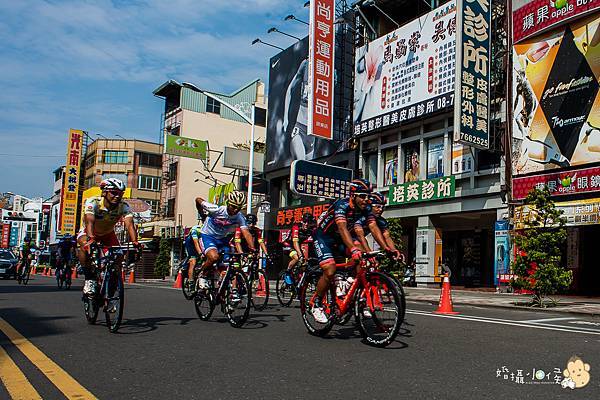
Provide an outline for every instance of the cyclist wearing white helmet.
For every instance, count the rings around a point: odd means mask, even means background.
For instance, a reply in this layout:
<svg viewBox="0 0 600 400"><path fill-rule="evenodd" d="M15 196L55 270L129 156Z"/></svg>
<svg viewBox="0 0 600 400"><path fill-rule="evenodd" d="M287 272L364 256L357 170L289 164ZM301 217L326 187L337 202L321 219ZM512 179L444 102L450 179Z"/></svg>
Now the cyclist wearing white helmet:
<svg viewBox="0 0 600 400"><path fill-rule="evenodd" d="M245 219L242 213L240 212L246 202L246 195L242 192L235 190L228 194L226 202L227 206L220 206L206 202L205 200L199 197L195 201L197 210L200 214L209 213L200 231L200 238L192 238L193 243L186 247L191 256L196 256L201 252L206 256L199 281L200 288L208 288L208 281L204 278L210 269L219 260L219 251L228 249L231 237L239 227L249 249L253 252L256 250L254 246L254 241L250 233ZM193 272L193 267L188 270Z"/></svg>
<svg viewBox="0 0 600 400"><path fill-rule="evenodd" d="M123 221L130 240L135 246L139 246L137 232L133 220L133 216L128 205L122 199L126 186L121 180L114 178L109 178L102 181L100 185L103 195L87 199L84 206L84 224L77 236L77 241L80 248L78 254L79 260L84 269L85 277L84 294L93 294L95 287L95 274L88 262L88 253L90 244L95 243L108 247L121 245L114 231L114 227L118 222Z"/></svg>

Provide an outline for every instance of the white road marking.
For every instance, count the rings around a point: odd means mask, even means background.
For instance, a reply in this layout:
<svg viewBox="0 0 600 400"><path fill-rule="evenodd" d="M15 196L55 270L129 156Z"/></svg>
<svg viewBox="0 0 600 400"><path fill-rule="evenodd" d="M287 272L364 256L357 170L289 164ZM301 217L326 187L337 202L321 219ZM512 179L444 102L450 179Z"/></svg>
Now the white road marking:
<svg viewBox="0 0 600 400"><path fill-rule="evenodd" d="M573 320L578 318L572 317L565 317L563 318L552 318L542 319L526 320L520 321L518 322L527 323L536 323L552 321L567 320Z"/></svg>
<svg viewBox="0 0 600 400"><path fill-rule="evenodd" d="M407 310L407 314L411 314L425 316L443 318L463 320L486 323L523 327L529 328L575 333L579 333L600 336L600 331L591 329L581 328L576 329L566 326L535 324L526 324L519 321L496 319L481 317L468 316L448 315L436 314L415 310Z"/></svg>

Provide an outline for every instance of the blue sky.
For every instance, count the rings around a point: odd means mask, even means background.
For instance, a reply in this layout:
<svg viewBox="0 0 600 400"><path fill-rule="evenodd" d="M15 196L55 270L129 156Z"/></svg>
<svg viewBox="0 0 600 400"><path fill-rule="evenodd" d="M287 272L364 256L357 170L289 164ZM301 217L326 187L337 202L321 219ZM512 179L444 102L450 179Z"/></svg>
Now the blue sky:
<svg viewBox="0 0 600 400"><path fill-rule="evenodd" d="M267 29L272 26L300 37L307 33L307 26L294 21L283 22L283 18L291 13L306 21L309 15L303 0L195 0L65 1L19 0L0 2L0 185L0 192L10 191L28 196L49 197L52 189L52 170L63 163L68 129L73 128L112 137L116 134L126 137L158 141L163 102L152 95L152 91L166 80L190 81L206 89L228 92L257 77L268 83L268 60L278 50L262 45L250 46L256 36L281 47L290 46L294 40L276 33L266 34Z"/></svg>

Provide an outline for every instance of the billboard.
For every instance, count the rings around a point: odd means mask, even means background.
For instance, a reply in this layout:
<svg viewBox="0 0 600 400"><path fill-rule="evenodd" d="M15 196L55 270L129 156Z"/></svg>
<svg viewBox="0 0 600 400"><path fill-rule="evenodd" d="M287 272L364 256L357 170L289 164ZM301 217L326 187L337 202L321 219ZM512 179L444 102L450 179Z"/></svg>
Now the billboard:
<svg viewBox="0 0 600 400"><path fill-rule="evenodd" d="M310 160L332 154L335 148L332 142L318 137L308 135L309 92L308 37L306 37L270 59L268 115L267 132L267 149L265 167L266 172L289 166L293 160Z"/></svg>
<svg viewBox="0 0 600 400"><path fill-rule="evenodd" d="M165 153L173 155L203 160L207 159L208 142L206 141L188 138L175 135L166 134L166 140Z"/></svg>
<svg viewBox="0 0 600 400"><path fill-rule="evenodd" d="M335 0L310 0L309 47L309 87L308 106L309 110L308 121L308 135L313 135L328 139L333 139L334 89L335 37L334 32Z"/></svg>
<svg viewBox="0 0 600 400"><path fill-rule="evenodd" d="M236 190L235 183L229 183L227 184L221 185L209 188L209 194L208 199L209 203L220 205L225 205L226 196L232 191Z"/></svg>
<svg viewBox="0 0 600 400"><path fill-rule="evenodd" d="M454 140L460 143L488 150L490 146L490 86L491 64L491 17L492 13L491 4L488 0L457 0L457 24L460 28L457 33L457 53L456 76L460 78L455 89L456 105L455 109Z"/></svg>
<svg viewBox="0 0 600 400"><path fill-rule="evenodd" d="M517 175L533 173L551 169L580 165L600 161L600 97L599 93L600 63L600 16L596 15L575 21L560 28L514 45L513 50L513 119L512 123L513 139L513 173Z"/></svg>
<svg viewBox="0 0 600 400"><path fill-rule="evenodd" d="M535 188L547 187L553 196L569 195L576 194L596 192L600 191L600 167L593 167L560 172L556 172L518 177L513 178L512 185L512 195L513 199L520 200L526 198L530 191Z"/></svg>
<svg viewBox="0 0 600 400"><path fill-rule="evenodd" d="M353 177L353 171L350 169L302 160L297 160L292 163L290 170L290 190L298 195L307 196L331 198L343 198L349 196L349 184Z"/></svg>
<svg viewBox="0 0 600 400"><path fill-rule="evenodd" d="M456 2L452 1L411 22L384 36L379 38L356 50L355 61L354 105L353 111L354 133L358 135L403 124L452 107L454 103L456 17Z"/></svg>
<svg viewBox="0 0 600 400"><path fill-rule="evenodd" d="M512 6L513 36L513 41L516 43L543 31L544 31L595 10L600 9L600 1L596 0L557 0L553 1L547 0L513 0Z"/></svg>
<svg viewBox="0 0 600 400"><path fill-rule="evenodd" d="M249 170L249 150L241 149L225 146L223 156L223 166L229 168L247 171ZM263 172L264 162L264 154L254 151L253 170L256 172Z"/></svg>
<svg viewBox="0 0 600 400"><path fill-rule="evenodd" d="M69 234L73 235L76 233L78 200L80 181L80 169L84 132L80 130L70 129L68 138L66 160L65 175L63 181L63 186L61 192L61 203L60 226L60 231L64 234Z"/></svg>

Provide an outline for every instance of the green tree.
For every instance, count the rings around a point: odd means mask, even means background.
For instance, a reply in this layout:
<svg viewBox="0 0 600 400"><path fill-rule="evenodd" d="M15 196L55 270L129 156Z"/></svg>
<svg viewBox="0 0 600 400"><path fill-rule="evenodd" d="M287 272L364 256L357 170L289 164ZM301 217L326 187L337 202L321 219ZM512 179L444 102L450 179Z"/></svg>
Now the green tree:
<svg viewBox="0 0 600 400"><path fill-rule="evenodd" d="M524 229L513 236L518 252L513 267L513 271L516 276L511 282L511 286L516 289L524 289L533 292L532 306L545 307L544 299L548 296L559 293L569 287L572 281L572 271L567 270L562 263L562 251L566 243L567 235L562 211L557 209L552 201L549 189L545 186L544 189L533 189L526 198L525 204L529 210L529 217Z"/></svg>
<svg viewBox="0 0 600 400"><path fill-rule="evenodd" d="M403 231L401 222L401 218L391 218L387 220L388 222L388 229L391 237L395 244L397 249L401 251L403 248L402 235ZM406 264L397 262L391 259L387 258L382 261L382 267L386 270L402 278L404 276L406 269Z"/></svg>
<svg viewBox="0 0 600 400"><path fill-rule="evenodd" d="M170 257L171 249L171 244L169 240L161 237L159 245L159 252L158 256L155 261L154 274L164 279L165 276L169 275L171 268L170 263L171 255Z"/></svg>

